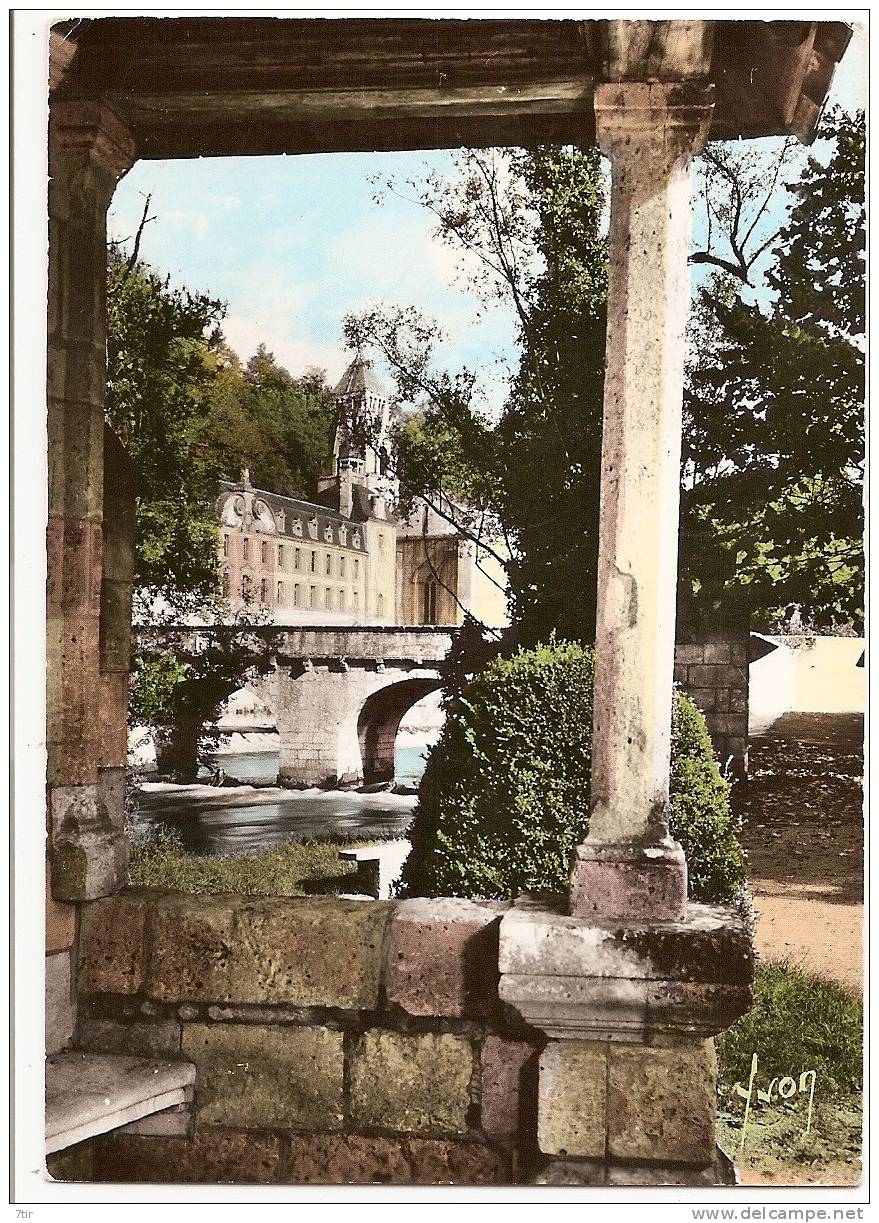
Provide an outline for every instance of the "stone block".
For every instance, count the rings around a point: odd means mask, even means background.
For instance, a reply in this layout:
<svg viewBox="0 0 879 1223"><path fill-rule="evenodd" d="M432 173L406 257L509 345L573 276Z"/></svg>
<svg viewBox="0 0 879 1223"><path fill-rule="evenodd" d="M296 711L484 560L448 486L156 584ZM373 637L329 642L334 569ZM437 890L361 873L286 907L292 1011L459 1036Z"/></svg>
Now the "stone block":
<svg viewBox="0 0 879 1223"><path fill-rule="evenodd" d="M334 1007L352 1010L374 1008L378 1001L385 928L391 905L381 902L366 904L329 897L300 899L217 896L175 896L163 898L156 907L152 968L148 991L153 997L181 1001L208 1001Z"/></svg>
<svg viewBox="0 0 879 1223"><path fill-rule="evenodd" d="M173 1021L149 1023L119 1023L114 1021L89 1018L80 1020L78 1032L78 1043L81 1048L100 1052L133 1054L148 1057L174 1056L181 1051L181 1025Z"/></svg>
<svg viewBox="0 0 879 1223"><path fill-rule="evenodd" d="M502 974L698 981L748 985L753 980L753 950L747 930L738 915L729 907L690 903L686 918L678 922L616 921L586 921L546 907L517 906L502 918L499 957Z"/></svg>
<svg viewBox="0 0 879 1223"><path fill-rule="evenodd" d="M673 683L683 686L687 685L688 674L686 665L675 663L673 670Z"/></svg>
<svg viewBox="0 0 879 1223"><path fill-rule="evenodd" d="M83 906L81 912L78 987L81 994L98 993L135 994L143 988L145 973L145 944L150 901L136 893L122 893Z"/></svg>
<svg viewBox="0 0 879 1223"><path fill-rule="evenodd" d="M234 996L237 1001L288 1003L299 1006L337 1007L349 1010L369 1010L377 1007L386 929L392 906L386 902L344 901L334 897L301 898L269 898L263 901L248 900L238 907L235 927L238 958L234 966Z"/></svg>
<svg viewBox="0 0 879 1223"><path fill-rule="evenodd" d="M343 1134L290 1135L284 1170L284 1182L294 1184L489 1185L509 1183L510 1173L506 1156L489 1146L474 1142L444 1139L373 1137Z"/></svg>
<svg viewBox="0 0 879 1223"><path fill-rule="evenodd" d="M118 892L127 882L129 846L123 830L113 819L101 787L96 781L92 784L54 786L50 798L52 838L52 892L57 900L91 900ZM90 767L95 773L96 752L93 744L75 740L81 750L89 752ZM62 755L73 747L70 741L64 742Z"/></svg>
<svg viewBox="0 0 879 1223"><path fill-rule="evenodd" d="M484 1041L481 1054L482 1087L481 1091L482 1129L489 1137L504 1139L513 1137L521 1131L534 1130L527 1122L536 1114L537 1092L537 1048L525 1042L511 1041L490 1033Z"/></svg>
<svg viewBox="0 0 879 1223"><path fill-rule="evenodd" d="M732 689L729 694L729 703L728 707L730 712L741 713L747 713L748 707L748 694L745 689L739 688L737 689Z"/></svg>
<svg viewBox="0 0 879 1223"><path fill-rule="evenodd" d="M743 737L747 735L748 727L748 717L746 713L730 713L716 714L711 720L711 730L718 734L731 735Z"/></svg>
<svg viewBox="0 0 879 1223"><path fill-rule="evenodd" d="M713 1161L715 1153L716 1065L712 1040L668 1047L629 1046L615 1045L609 1049L607 1115L609 1155L618 1159L663 1161L707 1165Z"/></svg>
<svg viewBox="0 0 879 1223"><path fill-rule="evenodd" d="M497 964L498 938L500 918L509 906L494 902L475 903L464 899L419 899L401 901L396 907L391 924L387 960L386 990L388 1001L398 1005L409 1014L485 1018L497 1007L497 985L499 976Z"/></svg>
<svg viewBox="0 0 879 1223"><path fill-rule="evenodd" d="M96 1140L95 1148L95 1181L114 1183L271 1184L283 1182L281 1161L282 1139L277 1135L221 1128L201 1127L193 1139L149 1137L120 1133Z"/></svg>
<svg viewBox="0 0 879 1223"><path fill-rule="evenodd" d="M703 662L703 646L699 643L678 643L675 647L674 656L676 664L681 665L698 664Z"/></svg>
<svg viewBox="0 0 879 1223"><path fill-rule="evenodd" d="M69 950L45 956L45 989L46 1053L51 1054L64 1048L72 1042L76 1026L76 1009L72 981L72 955Z"/></svg>
<svg viewBox="0 0 879 1223"><path fill-rule="evenodd" d="M220 1124L246 1129L339 1130L343 1120L343 1033L323 1027L304 1028L211 1024L191 1024L183 1028L182 1052L198 1067L197 1114L199 1124Z"/></svg>
<svg viewBox="0 0 879 1223"><path fill-rule="evenodd" d="M684 920L687 908L687 866L681 845L668 840L662 847L588 842L575 846L571 876L570 898L571 912L578 917L625 919Z"/></svg>
<svg viewBox="0 0 879 1223"><path fill-rule="evenodd" d="M725 664L733 662L730 642L706 642L703 647L704 653L704 661L706 664L713 663L720 663Z"/></svg>
<svg viewBox="0 0 879 1223"><path fill-rule="evenodd" d="M714 709L718 712L725 713L729 711L729 704L730 690L727 688L718 688L714 690L715 692Z"/></svg>
<svg viewBox="0 0 879 1223"><path fill-rule="evenodd" d="M688 670L688 680L690 685L694 687L744 687L747 683L747 668L741 665L707 664L703 666L691 666Z"/></svg>
<svg viewBox="0 0 879 1223"><path fill-rule="evenodd" d="M606 1143L607 1075L607 1054L602 1044L576 1040L550 1041L539 1058L538 1122L538 1147L544 1154L599 1158L604 1156Z"/></svg>
<svg viewBox="0 0 879 1223"><path fill-rule="evenodd" d="M687 693L690 698L703 713L713 711L716 706L716 690L712 688L690 688Z"/></svg>
<svg viewBox="0 0 879 1223"><path fill-rule="evenodd" d="M473 1048L468 1040L455 1035L431 1033L407 1035L385 1030L371 1030L363 1034L356 1043L350 1063L350 1090L351 1112L355 1125L390 1129L405 1132L431 1132L443 1134L461 1134L467 1132L474 1064Z"/></svg>

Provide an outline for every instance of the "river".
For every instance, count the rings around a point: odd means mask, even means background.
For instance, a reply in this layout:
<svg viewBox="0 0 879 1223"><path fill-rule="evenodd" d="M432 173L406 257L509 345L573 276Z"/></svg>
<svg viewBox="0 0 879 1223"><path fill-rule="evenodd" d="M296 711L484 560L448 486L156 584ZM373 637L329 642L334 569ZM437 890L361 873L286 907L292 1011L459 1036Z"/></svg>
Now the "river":
<svg viewBox="0 0 879 1223"><path fill-rule="evenodd" d="M288 790L270 785L278 773L279 757L275 752L225 753L218 759L227 775L248 784L229 788L201 784L186 786L146 781L139 792L135 825L173 828L189 852L200 855L240 856L268 851L290 841L337 837L346 839L401 835L407 830L415 804L415 796L393 794L386 791L368 794L348 791ZM396 782L416 786L423 770L427 748L411 744L396 750Z"/></svg>

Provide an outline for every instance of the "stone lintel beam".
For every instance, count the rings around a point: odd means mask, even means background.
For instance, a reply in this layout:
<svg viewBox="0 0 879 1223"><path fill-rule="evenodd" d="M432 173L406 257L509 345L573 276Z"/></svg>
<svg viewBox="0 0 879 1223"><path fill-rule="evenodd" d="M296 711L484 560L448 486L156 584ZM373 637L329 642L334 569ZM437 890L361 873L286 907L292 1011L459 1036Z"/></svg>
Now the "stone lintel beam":
<svg viewBox="0 0 879 1223"><path fill-rule="evenodd" d="M754 962L750 936L741 918L727 907L692 904L684 921L587 921L565 915L560 899L552 908L518 902L501 920L499 946L500 998L515 1009L525 1021L555 1039L660 1044L671 1044L711 1036L730 1026L751 1005Z"/></svg>
<svg viewBox="0 0 879 1223"><path fill-rule="evenodd" d="M572 913L678 920L686 913L687 879L683 852L668 836L670 746L675 617L684 342L689 294L688 258L691 228L691 159L707 137L712 111L712 86L693 80L665 82L629 80L597 87L595 105L598 141L612 162L608 307L601 477L591 809L588 838L575 852L572 867ZM702 46L700 30L690 31L697 52Z"/></svg>

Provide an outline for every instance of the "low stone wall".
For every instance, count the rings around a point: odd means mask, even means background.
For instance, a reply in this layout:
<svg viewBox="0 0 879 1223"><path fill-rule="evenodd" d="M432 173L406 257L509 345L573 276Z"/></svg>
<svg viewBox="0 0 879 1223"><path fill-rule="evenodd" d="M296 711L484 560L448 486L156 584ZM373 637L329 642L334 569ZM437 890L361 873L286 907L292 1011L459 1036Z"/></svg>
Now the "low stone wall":
<svg viewBox="0 0 879 1223"><path fill-rule="evenodd" d="M722 767L730 760L733 775L743 777L747 774L749 674L748 668L749 634L745 629L738 632L680 633L675 649L674 680L704 713L715 750Z"/></svg>
<svg viewBox="0 0 879 1223"><path fill-rule="evenodd" d="M714 1050L710 1037L748 1008L752 967L748 935L729 911L696 906L683 923L592 925L564 915L563 902L523 898L511 904L443 899L380 901L280 897L198 896L133 889L83 906L79 944L79 1047L93 1051L183 1058L198 1068L192 1112L171 1111L94 1141L89 1151L55 1160L56 1175L115 1182L484 1184L549 1183L717 1183Z"/></svg>
<svg viewBox="0 0 879 1223"><path fill-rule="evenodd" d="M545 1038L498 1001L498 928L506 905L455 900L383 902L226 896L187 896L131 891L84 907L79 970L80 1009L79 1044L93 1050L179 1056L196 1063L198 1075L191 1132L181 1132L180 1117L170 1117L151 1134L116 1133L94 1142L92 1175L95 1180L153 1182L481 1184L520 1182L533 1161L537 1124L537 1059Z"/></svg>

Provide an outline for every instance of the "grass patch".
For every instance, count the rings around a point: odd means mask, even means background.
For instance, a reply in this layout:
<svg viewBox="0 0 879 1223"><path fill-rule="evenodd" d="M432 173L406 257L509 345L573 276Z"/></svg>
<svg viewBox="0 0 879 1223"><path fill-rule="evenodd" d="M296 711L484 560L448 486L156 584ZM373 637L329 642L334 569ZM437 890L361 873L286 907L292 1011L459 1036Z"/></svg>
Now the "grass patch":
<svg viewBox="0 0 879 1223"><path fill-rule="evenodd" d="M129 873L131 886L156 888L187 893L224 893L297 896L348 890L348 877L354 875L357 865L339 860L338 849L373 843L376 838L365 841L319 840L288 843L271 852L242 857L197 857L187 854L174 832L158 831L132 845Z"/></svg>
<svg viewBox="0 0 879 1223"><path fill-rule="evenodd" d="M857 1179L860 1169L862 1122L862 1080L863 1008L860 1000L838 986L785 963L761 963L757 969L754 1004L751 1010L717 1040L719 1079L719 1126L721 1143L743 1170L755 1172L779 1183L808 1183L837 1178ZM773 1079L792 1078L799 1087L802 1072L815 1070L815 1087L812 1118L808 1131L809 1090L798 1090L787 1100L781 1098L776 1084L770 1103L757 1099L756 1090L767 1092ZM746 1100L733 1089L738 1081L747 1090L754 1053L758 1057L744 1146L742 1134Z"/></svg>

